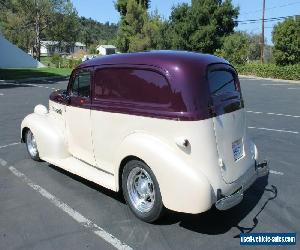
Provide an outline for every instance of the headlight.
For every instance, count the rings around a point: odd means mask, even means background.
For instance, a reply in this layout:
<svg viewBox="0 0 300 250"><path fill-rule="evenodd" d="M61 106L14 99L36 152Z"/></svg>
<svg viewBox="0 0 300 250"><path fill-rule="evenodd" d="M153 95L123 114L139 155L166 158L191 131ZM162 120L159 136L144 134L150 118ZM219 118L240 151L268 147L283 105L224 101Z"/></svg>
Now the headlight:
<svg viewBox="0 0 300 250"><path fill-rule="evenodd" d="M47 108L44 106L40 104L36 106L35 105L34 112L35 113L41 115L46 115L48 112Z"/></svg>

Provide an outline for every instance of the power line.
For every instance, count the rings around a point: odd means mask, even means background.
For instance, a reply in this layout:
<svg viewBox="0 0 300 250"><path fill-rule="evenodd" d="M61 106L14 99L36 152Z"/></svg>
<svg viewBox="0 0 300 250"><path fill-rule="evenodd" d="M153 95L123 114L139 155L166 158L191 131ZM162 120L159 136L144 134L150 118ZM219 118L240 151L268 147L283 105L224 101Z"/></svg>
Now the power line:
<svg viewBox="0 0 300 250"><path fill-rule="evenodd" d="M293 17L297 16L298 15L293 15L291 16L276 17L266 18L255 19L243 20L237 20L236 22L239 24L244 24L255 23L263 21L265 22L269 22L278 21Z"/></svg>
<svg viewBox="0 0 300 250"><path fill-rule="evenodd" d="M293 15L291 16L275 17L265 18L255 19L241 20L237 20L237 22L245 22L256 21L260 21L265 20L265 21L269 20L278 19L282 19L296 16L297 15Z"/></svg>
<svg viewBox="0 0 300 250"><path fill-rule="evenodd" d="M256 21L242 22L238 22L239 25L243 25L248 24L258 23L262 21L263 20L254 20ZM268 23L272 22L275 22L287 19L288 18L276 18L278 19L266 20L265 18L264 22L270 22Z"/></svg>
<svg viewBox="0 0 300 250"><path fill-rule="evenodd" d="M294 2L287 4L278 6L274 6L269 8L264 9L266 10L270 10L274 9L279 8L290 6L298 4L300 4L300 1L296 1L298 2ZM240 13L240 15L245 15L255 13L260 12L263 10L261 9L257 10L248 12Z"/></svg>

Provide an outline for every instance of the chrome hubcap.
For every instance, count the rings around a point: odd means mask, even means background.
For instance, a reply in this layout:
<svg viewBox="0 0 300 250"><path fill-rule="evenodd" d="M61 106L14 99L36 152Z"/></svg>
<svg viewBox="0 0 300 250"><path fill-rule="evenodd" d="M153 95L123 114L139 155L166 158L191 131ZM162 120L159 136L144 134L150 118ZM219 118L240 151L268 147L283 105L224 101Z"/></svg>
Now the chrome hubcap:
<svg viewBox="0 0 300 250"><path fill-rule="evenodd" d="M37 154L38 153L36 141L31 131L28 131L26 135L26 142L28 150L31 156L35 157Z"/></svg>
<svg viewBox="0 0 300 250"><path fill-rule="evenodd" d="M134 207L139 211L143 213L149 212L153 207L154 206L155 198L155 193L154 184L149 174L143 169L139 167L135 167L137 168L132 169L128 176L127 183L127 188L130 200Z"/></svg>

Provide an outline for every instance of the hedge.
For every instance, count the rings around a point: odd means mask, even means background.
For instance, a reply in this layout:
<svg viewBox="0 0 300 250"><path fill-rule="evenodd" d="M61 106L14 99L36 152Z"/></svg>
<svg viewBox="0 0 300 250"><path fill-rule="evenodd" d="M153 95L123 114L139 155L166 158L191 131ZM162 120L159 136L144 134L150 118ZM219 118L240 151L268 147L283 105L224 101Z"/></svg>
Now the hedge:
<svg viewBox="0 0 300 250"><path fill-rule="evenodd" d="M285 66L280 66L273 64L266 64L250 63L246 63L248 64L240 65L235 65L235 67L239 74L246 75L254 75L259 77L270 78L282 79L293 80L300 80L300 64L291 65Z"/></svg>

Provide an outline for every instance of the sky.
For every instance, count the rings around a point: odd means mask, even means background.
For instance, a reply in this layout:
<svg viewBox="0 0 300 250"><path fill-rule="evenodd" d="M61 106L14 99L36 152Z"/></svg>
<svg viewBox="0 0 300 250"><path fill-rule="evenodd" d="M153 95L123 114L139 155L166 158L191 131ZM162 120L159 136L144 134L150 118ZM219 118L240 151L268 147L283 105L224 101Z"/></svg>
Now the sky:
<svg viewBox="0 0 300 250"><path fill-rule="evenodd" d="M103 22L117 23L120 17L118 12L114 9L114 0L74 0L72 1L79 15L89 18L90 17L98 21ZM265 18L281 17L295 15L300 15L300 0L266 0L266 11ZM251 19L258 19L262 18L262 4L263 0L232 0L233 6L239 6L240 10L240 14L238 20L242 21ZM163 18L167 19L170 15L172 6L175 6L181 3L189 3L190 5L191 0L152 0L151 3L150 11L157 9L159 13ZM261 21L256 23L248 23L240 24L235 30L245 31L252 33L261 33ZM272 28L279 21L265 22L265 34L268 44L272 44L271 38Z"/></svg>

